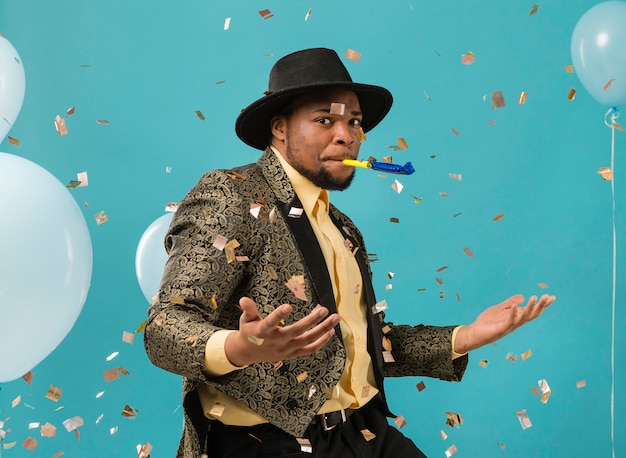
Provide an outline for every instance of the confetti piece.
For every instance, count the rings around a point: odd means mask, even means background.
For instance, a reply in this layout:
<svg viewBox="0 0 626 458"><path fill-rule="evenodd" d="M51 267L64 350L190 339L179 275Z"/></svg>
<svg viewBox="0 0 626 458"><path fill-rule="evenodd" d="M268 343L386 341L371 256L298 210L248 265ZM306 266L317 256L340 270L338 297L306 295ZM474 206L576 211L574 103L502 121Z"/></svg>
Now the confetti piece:
<svg viewBox="0 0 626 458"><path fill-rule="evenodd" d="M40 432L41 436L46 437L54 437L56 434L56 427L48 422L46 422L41 428Z"/></svg>
<svg viewBox="0 0 626 458"><path fill-rule="evenodd" d="M576 388L578 389L586 387L586 382L585 380L581 380L576 382Z"/></svg>
<svg viewBox="0 0 626 458"><path fill-rule="evenodd" d="M147 320L146 320L142 322L135 331L135 333L139 333L143 332L147 323Z"/></svg>
<svg viewBox="0 0 626 458"><path fill-rule="evenodd" d="M395 358L393 356L391 352L386 350L382 352L384 362L389 363L393 363L395 362Z"/></svg>
<svg viewBox="0 0 626 458"><path fill-rule="evenodd" d="M341 103L331 103L330 110L329 114L333 114L342 115L345 113L345 104Z"/></svg>
<svg viewBox="0 0 626 458"><path fill-rule="evenodd" d="M227 81L225 80L221 80L219 81L218 81L214 84L218 85L221 85L225 83Z"/></svg>
<svg viewBox="0 0 626 458"><path fill-rule="evenodd" d="M308 376L308 373L306 372L302 372L296 376L298 383L302 383Z"/></svg>
<svg viewBox="0 0 626 458"><path fill-rule="evenodd" d="M566 73L574 73L574 66L572 65L565 65L564 68Z"/></svg>
<svg viewBox="0 0 626 458"><path fill-rule="evenodd" d="M453 218L455 218L463 214L463 212L457 212L459 213L455 213L453 216Z"/></svg>
<svg viewBox="0 0 626 458"><path fill-rule="evenodd" d="M296 439L301 448L301 452L310 454L313 452L311 443L309 439L303 438L298 438Z"/></svg>
<svg viewBox="0 0 626 458"><path fill-rule="evenodd" d="M312 13L312 9L310 8L309 8L305 16L304 20L307 21L310 17Z"/></svg>
<svg viewBox="0 0 626 458"><path fill-rule="evenodd" d="M215 417L221 417L225 409L225 405L218 402L216 402L211 408L209 411L209 414Z"/></svg>
<svg viewBox="0 0 626 458"><path fill-rule="evenodd" d="M446 440L447 438L447 434L442 430L440 430L440 436L442 440Z"/></svg>
<svg viewBox="0 0 626 458"><path fill-rule="evenodd" d="M361 432L366 441L369 441L375 438L377 436L369 430L367 429L362 429Z"/></svg>
<svg viewBox="0 0 626 458"><path fill-rule="evenodd" d="M442 279L438 277L435 277L436 282L440 285L444 285L442 284L444 283Z"/></svg>
<svg viewBox="0 0 626 458"><path fill-rule="evenodd" d="M67 431L67 432L71 432L84 425L84 423L83 419L79 416L75 416L67 419L62 422Z"/></svg>
<svg viewBox="0 0 626 458"><path fill-rule="evenodd" d="M118 426L114 426L109 429L110 435L112 435L116 434L118 430Z"/></svg>
<svg viewBox="0 0 626 458"><path fill-rule="evenodd" d="M446 425L452 428L456 425L460 425L456 427L458 428L463 422L463 418L462 414L457 413L448 411L444 413L447 415Z"/></svg>
<svg viewBox="0 0 626 458"><path fill-rule="evenodd" d="M538 9L539 9L539 5L535 4L533 4L529 13L529 16L532 16L537 13Z"/></svg>
<svg viewBox="0 0 626 458"><path fill-rule="evenodd" d="M498 442L497 444L500 448L504 450L506 448L505 444Z"/></svg>
<svg viewBox="0 0 626 458"><path fill-rule="evenodd" d="M375 304L376 305L372 306L372 310L373 314L377 314L387 309L388 307L387 301L383 299Z"/></svg>
<svg viewBox="0 0 626 458"><path fill-rule="evenodd" d="M454 135L456 136L460 136L460 134L458 130L454 128L451 129Z"/></svg>
<svg viewBox="0 0 626 458"><path fill-rule="evenodd" d="M424 381L421 381L416 384L416 388L418 391L419 392L424 391L426 387Z"/></svg>
<svg viewBox="0 0 626 458"><path fill-rule="evenodd" d="M224 249L228 264L236 260L235 249L239 247L240 246L239 242L235 239L232 240L228 242L225 244Z"/></svg>
<svg viewBox="0 0 626 458"><path fill-rule="evenodd" d="M490 120L487 124L488 126L492 126L496 124L498 122L494 120L491 121Z"/></svg>
<svg viewBox="0 0 626 458"><path fill-rule="evenodd" d="M404 417L400 413L394 420L394 422L399 429L402 429L407 423Z"/></svg>
<svg viewBox="0 0 626 458"><path fill-rule="evenodd" d="M451 445L445 452L445 456L448 458L457 453L458 451L457 447L455 445Z"/></svg>
<svg viewBox="0 0 626 458"><path fill-rule="evenodd" d="M361 55L360 53L356 51L351 49L347 49L346 53L345 53L344 57L349 59L352 62L360 61Z"/></svg>
<svg viewBox="0 0 626 458"><path fill-rule="evenodd" d="M612 125L612 127L620 131L624 131L625 129L621 124L617 122L613 122Z"/></svg>
<svg viewBox="0 0 626 458"><path fill-rule="evenodd" d="M62 389L58 387L51 385L50 385L49 389L45 397L55 402L58 402L62 393Z"/></svg>
<svg viewBox="0 0 626 458"><path fill-rule="evenodd" d="M521 359L524 361L529 358L534 354L532 352L529 348L528 350L523 353L522 352Z"/></svg>
<svg viewBox="0 0 626 458"><path fill-rule="evenodd" d="M438 56L436 57L441 57L441 52L440 54L437 50L433 50L433 52Z"/></svg>
<svg viewBox="0 0 626 458"><path fill-rule="evenodd" d="M40 424L39 422L33 422L28 424L28 429L34 429L39 428Z"/></svg>
<svg viewBox="0 0 626 458"><path fill-rule="evenodd" d="M138 458L150 458L150 454L153 450L153 446L148 442L147 442L143 445L137 445L136 449L137 447Z"/></svg>
<svg viewBox="0 0 626 458"><path fill-rule="evenodd" d="M493 218L494 221L498 221L502 220L505 215L503 213L500 213L496 214Z"/></svg>
<svg viewBox="0 0 626 458"><path fill-rule="evenodd" d="M520 93L518 103L521 104L525 104L526 102L527 97L527 93L523 91L521 92Z"/></svg>
<svg viewBox="0 0 626 458"><path fill-rule="evenodd" d="M459 182L462 181L462 174L459 174L449 173L449 177L454 180Z"/></svg>
<svg viewBox="0 0 626 458"><path fill-rule="evenodd" d="M613 173L610 167L601 167L598 171L597 173L601 175L605 181L609 181L613 180Z"/></svg>
<svg viewBox="0 0 626 458"><path fill-rule="evenodd" d="M136 417L137 413L139 413L139 410L132 407L126 404L121 413L121 415L128 418L132 418Z"/></svg>
<svg viewBox="0 0 626 458"><path fill-rule="evenodd" d="M223 29L225 30L229 30L231 19L232 18L229 17L225 18L224 25ZM204 120L203 116L202 118L199 118L203 120ZM198 111L195 112L198 113Z"/></svg>
<svg viewBox="0 0 626 458"><path fill-rule="evenodd" d="M615 80L615 78L610 78L610 80L603 86L603 90L607 90L612 84Z"/></svg>
<svg viewBox="0 0 626 458"><path fill-rule="evenodd" d="M394 181L391 186L393 190L397 192L398 194L402 192L403 186L398 180L394 180Z"/></svg>
<svg viewBox="0 0 626 458"><path fill-rule="evenodd" d="M497 91L492 93L491 100L492 102L491 109L501 108L505 106L505 100L502 91Z"/></svg>
<svg viewBox="0 0 626 458"><path fill-rule="evenodd" d="M22 376L22 378L29 386L31 383L33 378L33 374L32 371L30 371L28 372ZM1 423L0 426L1 428Z"/></svg>
<svg viewBox="0 0 626 458"><path fill-rule="evenodd" d="M110 122L108 120L102 119L100 120L96 120L96 123L100 125L110 125Z"/></svg>
<svg viewBox="0 0 626 458"><path fill-rule="evenodd" d="M222 252L228 240L227 238L221 235L217 234L213 243L212 246L216 248Z"/></svg>
<svg viewBox="0 0 626 458"><path fill-rule="evenodd" d="M483 368L487 367L488 363L488 362L489 361L484 359L479 362L479 366L483 367Z"/></svg>
<svg viewBox="0 0 626 458"><path fill-rule="evenodd" d="M247 339L252 343L258 346L260 346L263 344L264 340L263 338L259 338L252 335L248 335Z"/></svg>
<svg viewBox="0 0 626 458"><path fill-rule="evenodd" d="M119 372L117 368L113 368L115 369L110 369L103 371L104 378L105 382L109 382L111 381L118 380L119 378Z"/></svg>
<svg viewBox="0 0 626 458"><path fill-rule="evenodd" d="M393 288L392 284L389 284L385 285L385 290L391 290Z"/></svg>
<svg viewBox="0 0 626 458"><path fill-rule="evenodd" d="M575 98L576 90L575 88L571 88L569 91L567 96L568 100L573 101Z"/></svg>
<svg viewBox="0 0 626 458"><path fill-rule="evenodd" d="M123 330L122 337L122 341L125 343L132 345L134 341L134 334L130 332L124 331Z"/></svg>
<svg viewBox="0 0 626 458"><path fill-rule="evenodd" d="M316 387L313 385L311 385L308 390L308 399L310 399L317 391Z"/></svg>
<svg viewBox="0 0 626 458"><path fill-rule="evenodd" d="M507 353L506 358L506 359L515 363L517 363L518 359L518 355L517 355L513 353Z"/></svg>
<svg viewBox="0 0 626 458"><path fill-rule="evenodd" d="M398 138L397 140L398 146L398 150L404 150L408 149L408 145L405 139L403 138Z"/></svg>
<svg viewBox="0 0 626 458"><path fill-rule="evenodd" d="M68 133L67 127L64 119L57 115L54 120L55 126L58 133L61 136L67 135Z"/></svg>
<svg viewBox="0 0 626 458"><path fill-rule="evenodd" d="M474 253L467 247L464 247L463 250L466 254L468 257L472 258L474 257Z"/></svg>
<svg viewBox="0 0 626 458"><path fill-rule="evenodd" d="M393 223L399 223L399 218L395 217L390 217L390 222Z"/></svg>
<svg viewBox="0 0 626 458"><path fill-rule="evenodd" d="M295 218L300 218L302 215L304 211L303 208L291 207L288 214L288 217Z"/></svg>
<svg viewBox="0 0 626 458"><path fill-rule="evenodd" d="M117 351L110 354L110 355L106 357L106 360L107 362L110 361L119 355L119 351L118 353Z"/></svg>
<svg viewBox="0 0 626 458"><path fill-rule="evenodd" d="M521 426L524 430L529 428L533 426L528 415L525 409L521 409L516 412L516 414Z"/></svg>
<svg viewBox="0 0 626 458"><path fill-rule="evenodd" d="M464 65L469 65L473 64L475 60L475 56L473 52L471 51L470 51L466 54L462 54L461 59L461 63Z"/></svg>
<svg viewBox="0 0 626 458"><path fill-rule="evenodd" d="M461 302L461 298L459 293L457 291L456 295L457 301L460 302Z"/></svg>
<svg viewBox="0 0 626 458"><path fill-rule="evenodd" d="M204 121L206 119L202 112L199 110L195 110L195 113L198 118L202 121Z"/></svg>
<svg viewBox="0 0 626 458"><path fill-rule="evenodd" d="M38 444L37 440L29 436L25 440L22 444L23 447L30 451L34 451Z"/></svg>
<svg viewBox="0 0 626 458"><path fill-rule="evenodd" d="M551 391L546 379L542 379L538 381L538 385L541 392L541 402L546 405L548 401L551 394Z"/></svg>
<svg viewBox="0 0 626 458"><path fill-rule="evenodd" d="M14 441L12 442L8 442L10 443L3 444L3 448L6 450L10 449L16 445L16 442Z"/></svg>
<svg viewBox="0 0 626 458"><path fill-rule="evenodd" d="M67 116L71 116L71 115L75 114L76 108L75 106L71 106L66 112Z"/></svg>
<svg viewBox="0 0 626 458"><path fill-rule="evenodd" d="M101 211L94 215L94 219L96 220L97 225L100 225L108 221L108 216L105 211Z"/></svg>
<svg viewBox="0 0 626 458"><path fill-rule="evenodd" d="M78 188L81 184L82 183L78 180L70 180L66 186L66 187L70 189L74 189Z"/></svg>
<svg viewBox="0 0 626 458"><path fill-rule="evenodd" d="M8 141L13 145L19 147L20 145L20 140L16 138L9 136L7 136Z"/></svg>
<svg viewBox="0 0 626 458"><path fill-rule="evenodd" d="M308 300L305 289L304 276L302 275L293 275L285 284L291 291L295 296L295 297L304 301Z"/></svg>
<svg viewBox="0 0 626 458"><path fill-rule="evenodd" d="M425 97L429 102L432 101L432 100L429 94L425 91L423 91Z"/></svg>
<svg viewBox="0 0 626 458"><path fill-rule="evenodd" d="M95 399L97 399L103 396L105 392L106 391L100 391L102 392L98 392L95 397L97 398ZM99 418L96 422L97 423L99 421L100 417Z"/></svg>
<svg viewBox="0 0 626 458"><path fill-rule="evenodd" d="M265 20L269 19L274 16L269 9L263 9L265 10L261 10L258 12L262 17Z"/></svg>
<svg viewBox="0 0 626 458"><path fill-rule="evenodd" d="M21 400L21 396L18 395L17 397L12 400L12 408L14 408L18 405L20 404Z"/></svg>
<svg viewBox="0 0 626 458"><path fill-rule="evenodd" d="M543 289L546 289L550 287L547 284L543 283L538 283L537 286Z"/></svg>

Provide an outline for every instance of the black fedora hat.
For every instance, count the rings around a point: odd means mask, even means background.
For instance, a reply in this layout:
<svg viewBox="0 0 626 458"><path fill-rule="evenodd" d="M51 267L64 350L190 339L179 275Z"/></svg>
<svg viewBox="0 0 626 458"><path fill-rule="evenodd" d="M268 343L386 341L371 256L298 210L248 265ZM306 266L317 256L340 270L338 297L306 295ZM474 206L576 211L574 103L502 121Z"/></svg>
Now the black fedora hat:
<svg viewBox="0 0 626 458"><path fill-rule="evenodd" d="M383 87L353 82L347 70L334 50L322 48L315 48L298 51L284 56L275 63L270 72L268 88L265 96L257 100L241 111L235 123L236 134L245 143L254 148L262 150L268 146L269 134L269 125L271 118L293 98L311 91L332 88L345 88L354 91L358 97L363 114L362 127L365 133L376 126L386 115L390 109L393 101L391 93Z"/></svg>

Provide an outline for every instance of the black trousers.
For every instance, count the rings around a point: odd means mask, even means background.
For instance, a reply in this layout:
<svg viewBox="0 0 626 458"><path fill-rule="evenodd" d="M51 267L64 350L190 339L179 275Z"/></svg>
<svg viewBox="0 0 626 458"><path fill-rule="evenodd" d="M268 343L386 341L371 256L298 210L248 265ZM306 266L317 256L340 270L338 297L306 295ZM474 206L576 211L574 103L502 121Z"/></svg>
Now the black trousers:
<svg viewBox="0 0 626 458"><path fill-rule="evenodd" d="M230 426L211 420L207 440L209 458L279 458L293 457L308 458L322 457L327 458L426 458L413 442L390 424L382 412L382 404L376 399L352 414L345 422L326 432L319 421L309 426L304 436L310 441L312 453L303 450L296 438L271 424L265 424L249 427ZM368 430L376 436L367 441L362 431Z"/></svg>

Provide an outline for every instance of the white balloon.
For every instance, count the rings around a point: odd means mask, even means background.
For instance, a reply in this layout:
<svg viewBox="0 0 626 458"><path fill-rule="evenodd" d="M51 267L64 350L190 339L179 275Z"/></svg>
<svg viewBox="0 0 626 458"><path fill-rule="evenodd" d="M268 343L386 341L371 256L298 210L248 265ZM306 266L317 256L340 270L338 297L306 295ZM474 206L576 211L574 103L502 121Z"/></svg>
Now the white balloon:
<svg viewBox="0 0 626 458"><path fill-rule="evenodd" d="M22 62L18 53L11 43L4 37L0 35L0 144L4 140L15 121L21 109L24 97L25 89L25 74Z"/></svg>
<svg viewBox="0 0 626 458"><path fill-rule="evenodd" d="M168 213L156 219L144 232L138 244L135 263L136 275L142 291L149 303L152 299L158 291L168 256L164 246L164 239L173 217L173 213Z"/></svg>
<svg viewBox="0 0 626 458"><path fill-rule="evenodd" d="M67 188L50 173L38 165L23 158L5 153L0 153L0 253L0 382L15 380L31 370L52 352L72 329L84 305L90 285L92 269L92 248L89 232L81 210Z"/></svg>

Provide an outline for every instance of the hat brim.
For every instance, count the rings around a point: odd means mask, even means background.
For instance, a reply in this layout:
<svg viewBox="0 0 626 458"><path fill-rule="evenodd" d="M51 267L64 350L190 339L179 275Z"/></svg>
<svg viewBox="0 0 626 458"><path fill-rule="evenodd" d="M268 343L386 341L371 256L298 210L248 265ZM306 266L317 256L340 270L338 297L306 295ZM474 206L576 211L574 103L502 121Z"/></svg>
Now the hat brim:
<svg viewBox="0 0 626 458"><path fill-rule="evenodd" d="M363 131L367 132L381 122L389 111L393 102L392 94L386 89L379 86L348 82L344 83L335 82L295 88L269 94L257 100L244 109L239 115L235 124L235 130L238 137L246 144L256 149L263 150L268 146L270 133L269 126L271 118L285 106L289 101L298 96L309 92L333 88L345 88L354 91L358 97L363 117L361 124Z"/></svg>

